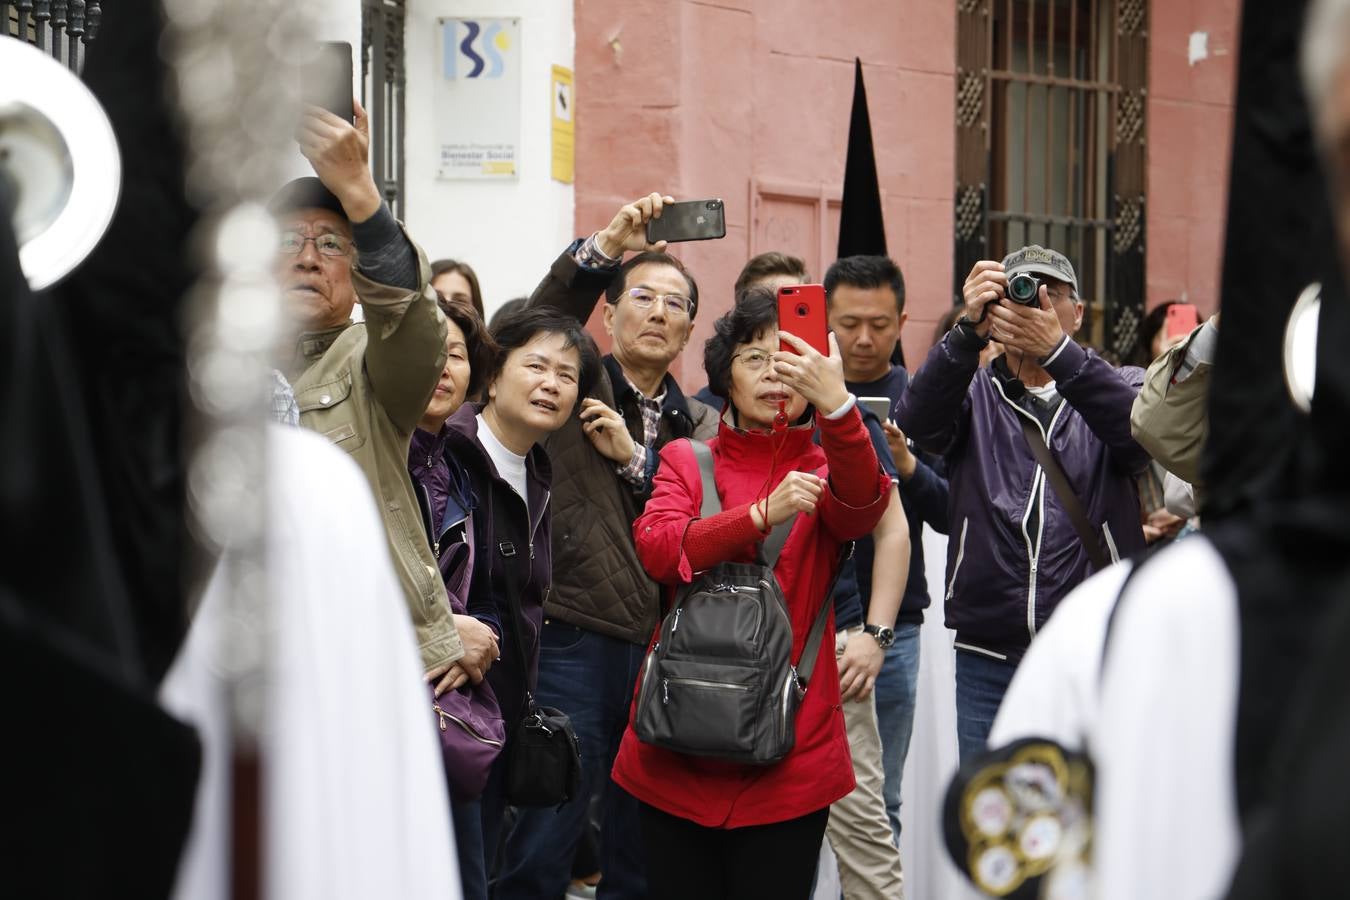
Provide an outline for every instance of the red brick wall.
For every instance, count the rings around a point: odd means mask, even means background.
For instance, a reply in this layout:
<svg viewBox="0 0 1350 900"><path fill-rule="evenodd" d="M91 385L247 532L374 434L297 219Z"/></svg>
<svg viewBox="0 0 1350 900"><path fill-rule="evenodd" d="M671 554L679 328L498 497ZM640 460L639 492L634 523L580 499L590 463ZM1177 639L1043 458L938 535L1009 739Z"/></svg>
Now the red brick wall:
<svg viewBox="0 0 1350 900"><path fill-rule="evenodd" d="M830 4L801 0L576 0L577 145L576 226L579 235L602 226L619 204L654 189L685 199L719 196L726 201L728 232L725 240L680 246L676 251L698 278L703 299L694 338L682 362L684 384L702 385L701 347L715 317L730 307L733 278L750 254L784 248L805 255L817 281L833 257L853 83L853 57L863 58L890 253L901 264L907 281L910 321L902 334L908 358L915 361L929 345L934 322L950 304L953 233L955 9L949 0L847 0Z"/></svg>
<svg viewBox="0 0 1350 900"><path fill-rule="evenodd" d="M1239 0L1156 0L1151 4L1148 124L1147 305L1151 307L1168 299L1185 299L1197 304L1205 316L1217 309L1226 209L1240 9ZM1189 37L1198 31L1207 35L1207 57L1193 62L1188 58Z"/></svg>

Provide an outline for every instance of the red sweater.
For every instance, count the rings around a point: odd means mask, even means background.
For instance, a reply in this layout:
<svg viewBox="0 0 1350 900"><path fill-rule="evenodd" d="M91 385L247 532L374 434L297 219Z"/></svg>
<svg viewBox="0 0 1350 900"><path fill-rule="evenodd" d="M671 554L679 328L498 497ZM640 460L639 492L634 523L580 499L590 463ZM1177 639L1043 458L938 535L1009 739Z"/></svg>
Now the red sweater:
<svg viewBox="0 0 1350 900"><path fill-rule="evenodd" d="M813 443L813 428L804 426L776 435L741 431L723 423L711 446L723 512L707 520L699 518L702 496L701 474L688 442L675 440L663 448L651 498L633 527L638 557L654 579L668 586L668 601L675 585L691 581L695 574L723 561L753 561L756 543L762 538L749 516L750 503L769 494L789 471L809 471L831 480L813 515L798 516L774 570L786 597L794 635L793 658L797 659L836 568L840 543L870 533L886 507L890 482L881 467L857 409L836 420L819 419L822 446ZM770 767L750 766L683 755L641 743L629 722L612 772L616 782L640 800L666 812L708 827L731 828L786 821L823 808L852 791L854 780L840 701L832 622L827 625L809 688L798 713L795 747L785 759Z"/></svg>

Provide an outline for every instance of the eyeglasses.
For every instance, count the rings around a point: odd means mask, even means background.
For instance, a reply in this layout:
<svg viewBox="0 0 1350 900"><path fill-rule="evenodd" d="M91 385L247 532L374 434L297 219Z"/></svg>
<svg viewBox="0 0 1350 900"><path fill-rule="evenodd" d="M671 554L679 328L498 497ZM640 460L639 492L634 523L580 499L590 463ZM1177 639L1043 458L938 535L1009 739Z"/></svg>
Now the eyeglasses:
<svg viewBox="0 0 1350 900"><path fill-rule="evenodd" d="M772 353L766 350L755 348L740 351L732 356L733 360L739 359L746 370L750 372L757 372L765 368L772 360Z"/></svg>
<svg viewBox="0 0 1350 900"><path fill-rule="evenodd" d="M650 309L657 300L661 300L669 311L679 314L691 315L695 307L694 301L689 298L679 294L658 294L645 288L633 288L626 292L633 306L639 309Z"/></svg>
<svg viewBox="0 0 1350 900"><path fill-rule="evenodd" d="M308 237L294 231L285 231L280 236L278 246L279 252L284 255L298 255L303 249L305 244L312 241L317 252L322 255L330 257L345 256L349 254L351 246L350 241L341 235L329 233L321 234L316 237Z"/></svg>

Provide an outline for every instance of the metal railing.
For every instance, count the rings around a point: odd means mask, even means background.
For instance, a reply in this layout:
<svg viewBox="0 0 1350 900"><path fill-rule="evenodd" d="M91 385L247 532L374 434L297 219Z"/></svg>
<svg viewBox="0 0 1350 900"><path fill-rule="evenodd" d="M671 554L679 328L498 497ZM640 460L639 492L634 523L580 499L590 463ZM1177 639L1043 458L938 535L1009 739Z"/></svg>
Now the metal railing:
<svg viewBox="0 0 1350 900"><path fill-rule="evenodd" d="M87 45L97 37L102 15L101 4L96 0L13 0L0 3L0 36L16 37L34 45L78 73L82 66Z"/></svg>
<svg viewBox="0 0 1350 900"><path fill-rule="evenodd" d="M975 260L999 257L1025 244L1038 243L1063 251L1074 262L1087 308L1081 337L1124 358L1134 348L1144 300L1143 194L1147 55L1146 0L958 0L957 180L956 281L958 288Z"/></svg>

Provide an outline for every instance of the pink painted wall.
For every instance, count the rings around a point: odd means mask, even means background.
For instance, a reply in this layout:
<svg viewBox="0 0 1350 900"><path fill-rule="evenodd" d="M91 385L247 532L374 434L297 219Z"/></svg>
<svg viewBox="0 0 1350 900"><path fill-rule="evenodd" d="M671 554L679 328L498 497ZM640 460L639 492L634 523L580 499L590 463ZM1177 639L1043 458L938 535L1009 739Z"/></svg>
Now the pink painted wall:
<svg viewBox="0 0 1350 900"><path fill-rule="evenodd" d="M818 281L834 254L855 57L863 58L890 250L907 277L909 321L901 337L912 367L929 346L934 324L952 301L956 10L950 0L844 0L828 5L810 0L576 0L577 143L576 230L581 235L604 225L620 204L656 189L686 200L716 196L726 200L727 239L676 248L698 279L704 296L690 349L675 369L687 386L702 385L701 348L715 318L730 306L733 278L749 255L775 248L804 256ZM1147 305L1182 296L1209 312L1218 305L1240 0L1155 0L1151 4L1148 122ZM1192 63L1188 58L1190 34L1207 35L1207 56Z"/></svg>
<svg viewBox="0 0 1350 900"><path fill-rule="evenodd" d="M741 266L752 254L775 248L803 255L818 281L833 258L853 83L853 57L863 58L890 254L901 264L907 283L909 320L902 337L911 364L928 348L934 323L951 302L953 242L955 10L950 0L847 0L830 4L799 0L576 0L577 145L576 228L579 235L603 226L621 203L656 189L686 200L716 196L726 201L728 232L725 240L680 246L675 251L699 279L702 300L694 337L682 362L682 383L702 386L701 347L715 318L730 307L732 283Z"/></svg>
<svg viewBox="0 0 1350 900"><path fill-rule="evenodd" d="M1168 299L1185 299L1197 304L1206 316L1218 306L1226 207L1241 0L1156 0L1150 4L1150 99L1148 105L1147 305L1151 307ZM1192 33L1206 34L1207 57L1193 62L1187 56Z"/></svg>

